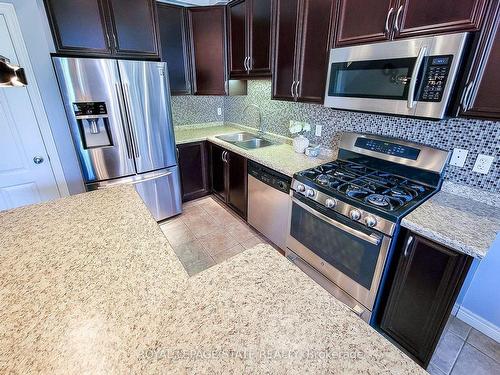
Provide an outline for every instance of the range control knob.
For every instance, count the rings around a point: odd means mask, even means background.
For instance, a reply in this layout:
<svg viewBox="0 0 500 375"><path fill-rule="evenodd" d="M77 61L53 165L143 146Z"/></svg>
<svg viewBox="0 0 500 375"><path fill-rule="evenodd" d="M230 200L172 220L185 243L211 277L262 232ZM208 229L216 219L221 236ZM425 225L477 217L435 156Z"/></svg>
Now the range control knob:
<svg viewBox="0 0 500 375"><path fill-rule="evenodd" d="M359 210L355 209L354 209L352 210L351 210L349 214L350 214L351 219L355 220L359 220L361 217L361 212Z"/></svg>
<svg viewBox="0 0 500 375"><path fill-rule="evenodd" d="M335 207L337 202L336 201L336 200L331 198L327 198L325 201L325 206L328 208L333 208Z"/></svg>
<svg viewBox="0 0 500 375"><path fill-rule="evenodd" d="M305 186L303 184L299 184L298 186L297 184L297 191L302 192L306 191L305 190Z"/></svg>
<svg viewBox="0 0 500 375"><path fill-rule="evenodd" d="M306 196L311 197L311 198L314 197L315 193L315 191L311 189L307 189L306 194Z"/></svg>
<svg viewBox="0 0 500 375"><path fill-rule="evenodd" d="M367 216L365 219L365 224L369 227L375 227L377 224L377 220L372 216Z"/></svg>

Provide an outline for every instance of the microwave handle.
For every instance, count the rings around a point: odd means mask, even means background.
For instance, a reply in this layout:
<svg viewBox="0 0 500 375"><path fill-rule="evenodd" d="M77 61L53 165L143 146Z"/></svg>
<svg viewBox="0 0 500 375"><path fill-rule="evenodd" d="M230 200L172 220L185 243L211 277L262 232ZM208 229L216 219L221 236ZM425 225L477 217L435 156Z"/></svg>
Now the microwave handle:
<svg viewBox="0 0 500 375"><path fill-rule="evenodd" d="M425 54L427 50L427 46L422 46L424 47L421 47L415 63L415 67L414 67L410 81L409 91L408 95L407 104L407 108L412 109L415 104L414 95L415 97L416 82Z"/></svg>

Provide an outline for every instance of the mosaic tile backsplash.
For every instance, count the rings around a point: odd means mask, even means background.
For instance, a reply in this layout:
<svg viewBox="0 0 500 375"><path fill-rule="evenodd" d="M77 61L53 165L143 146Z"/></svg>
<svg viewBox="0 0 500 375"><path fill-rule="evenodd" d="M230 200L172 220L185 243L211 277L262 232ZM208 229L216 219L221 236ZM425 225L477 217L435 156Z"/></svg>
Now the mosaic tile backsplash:
<svg viewBox="0 0 500 375"><path fill-rule="evenodd" d="M336 110L318 105L271 100L271 80L254 80L248 82L248 95L228 97L177 97L173 99L174 124L179 125L221 120L215 108L223 103L224 109L224 121L238 123L253 127L257 126L257 111L251 107L244 113L245 107L249 104L256 104L262 111L264 130L284 136L290 136L288 129L290 120L304 121L311 124L311 132L305 135L313 142L335 149L342 132L347 131L370 133L395 137L449 150L460 148L470 150L464 168L450 166L444 177L450 181L478 188L492 192L500 193L500 122L462 119L454 119L435 121ZM484 175L471 171L478 153L495 156L495 160L488 174ZM315 125L322 125L322 137L314 136Z"/></svg>

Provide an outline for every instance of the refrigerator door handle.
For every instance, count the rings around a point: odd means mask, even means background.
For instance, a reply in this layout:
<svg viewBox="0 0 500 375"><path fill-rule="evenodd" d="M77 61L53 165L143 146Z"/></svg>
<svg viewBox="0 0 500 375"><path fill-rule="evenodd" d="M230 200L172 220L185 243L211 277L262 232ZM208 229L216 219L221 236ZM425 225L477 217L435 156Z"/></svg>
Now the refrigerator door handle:
<svg viewBox="0 0 500 375"><path fill-rule="evenodd" d="M126 109L129 120L128 122L131 135L134 152L136 158L139 158L140 156L138 144L136 136L134 129L134 120L131 111L131 104L129 88L127 83L123 83L125 102Z"/></svg>
<svg viewBox="0 0 500 375"><path fill-rule="evenodd" d="M121 89L119 83L115 83L116 92L117 92L118 101L120 112L120 117L124 126L124 132L126 144L127 154L129 159L133 159L132 153L132 149L131 140L129 136L129 132L126 130L130 128L128 124L128 120L126 115L124 101Z"/></svg>

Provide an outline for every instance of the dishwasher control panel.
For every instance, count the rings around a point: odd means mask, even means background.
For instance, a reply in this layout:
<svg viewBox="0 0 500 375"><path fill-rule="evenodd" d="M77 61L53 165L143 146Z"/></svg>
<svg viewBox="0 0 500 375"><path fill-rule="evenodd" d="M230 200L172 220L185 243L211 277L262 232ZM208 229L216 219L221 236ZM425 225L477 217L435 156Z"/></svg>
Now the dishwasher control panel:
<svg viewBox="0 0 500 375"><path fill-rule="evenodd" d="M248 174L270 186L287 194L290 192L291 178L273 170L263 166L257 163L249 161L248 164Z"/></svg>

